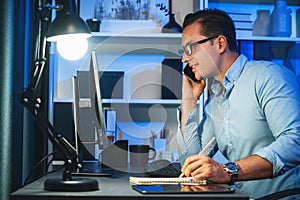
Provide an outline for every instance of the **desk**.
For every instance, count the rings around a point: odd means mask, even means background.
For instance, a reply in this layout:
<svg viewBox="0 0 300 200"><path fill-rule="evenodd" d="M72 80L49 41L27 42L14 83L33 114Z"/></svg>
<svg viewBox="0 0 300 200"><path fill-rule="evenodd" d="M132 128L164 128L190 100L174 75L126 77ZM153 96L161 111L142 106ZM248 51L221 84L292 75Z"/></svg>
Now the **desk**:
<svg viewBox="0 0 300 200"><path fill-rule="evenodd" d="M215 200L222 199L249 199L249 197L237 192L229 194L180 194L174 195L170 194L148 195L150 194L144 195L139 193L131 189L131 185L129 182L129 173L115 172L112 177L89 177L98 180L99 184L99 190L90 192L51 192L43 190L44 181L48 178L53 177L58 177L62 175L59 173L48 175L39 179L28 185L14 192L10 196L10 200L66 200L64 199L73 200L83 199L92 200L107 200L111 199L118 200L118 199L123 200L146 200L151 199L162 200L173 199L171 200L196 199L211 199Z"/></svg>

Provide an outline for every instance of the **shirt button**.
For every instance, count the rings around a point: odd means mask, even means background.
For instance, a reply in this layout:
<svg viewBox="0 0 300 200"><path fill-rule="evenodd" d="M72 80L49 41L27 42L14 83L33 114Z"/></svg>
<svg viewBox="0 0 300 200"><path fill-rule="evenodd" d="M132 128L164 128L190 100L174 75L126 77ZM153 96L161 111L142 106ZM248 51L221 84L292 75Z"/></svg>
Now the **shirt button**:
<svg viewBox="0 0 300 200"><path fill-rule="evenodd" d="M233 144L231 143L228 144L228 145L231 150L233 148Z"/></svg>

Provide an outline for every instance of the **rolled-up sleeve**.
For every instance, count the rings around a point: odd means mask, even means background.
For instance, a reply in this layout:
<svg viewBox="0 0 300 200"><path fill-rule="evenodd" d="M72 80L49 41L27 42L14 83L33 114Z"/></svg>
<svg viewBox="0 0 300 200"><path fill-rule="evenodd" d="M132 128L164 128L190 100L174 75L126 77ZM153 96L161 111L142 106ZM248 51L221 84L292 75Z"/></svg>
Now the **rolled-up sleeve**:
<svg viewBox="0 0 300 200"><path fill-rule="evenodd" d="M264 158L273 164L273 175L276 176L283 174L288 170L300 164L300 105L299 100L300 94L299 86L296 78L290 74L288 70L275 71L274 68L267 68L267 71L263 74L266 80L267 80L264 85L260 84L261 86L258 94L259 100L263 108L264 113L268 122L270 130L271 130L275 139L271 144L257 151L256 154ZM281 76L276 76L277 71L281 72Z"/></svg>
<svg viewBox="0 0 300 200"><path fill-rule="evenodd" d="M190 111L189 116L184 126L184 132L182 135L180 121L182 120L180 119L181 113L181 108L180 106L177 110L178 128L177 134L178 150L179 156L179 160L183 165L184 160L189 156L196 154L200 151L200 139L198 134L199 116L199 112L198 107L196 107Z"/></svg>

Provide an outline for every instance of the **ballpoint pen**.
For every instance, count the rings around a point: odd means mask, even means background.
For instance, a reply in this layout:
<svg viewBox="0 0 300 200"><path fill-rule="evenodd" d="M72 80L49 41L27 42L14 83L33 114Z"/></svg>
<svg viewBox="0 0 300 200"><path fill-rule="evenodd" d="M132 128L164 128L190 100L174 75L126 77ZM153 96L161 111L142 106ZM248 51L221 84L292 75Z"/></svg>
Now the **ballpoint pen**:
<svg viewBox="0 0 300 200"><path fill-rule="evenodd" d="M199 153L198 155L204 154L211 145L216 142L216 138L214 136L207 144ZM182 178L184 175L184 173L182 172L179 177L180 178Z"/></svg>

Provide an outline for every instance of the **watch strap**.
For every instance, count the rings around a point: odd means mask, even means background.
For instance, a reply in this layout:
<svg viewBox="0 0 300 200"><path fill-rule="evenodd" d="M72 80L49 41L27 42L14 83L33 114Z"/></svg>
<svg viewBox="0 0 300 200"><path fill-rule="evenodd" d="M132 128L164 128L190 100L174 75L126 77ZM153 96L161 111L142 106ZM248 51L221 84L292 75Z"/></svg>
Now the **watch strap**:
<svg viewBox="0 0 300 200"><path fill-rule="evenodd" d="M227 162L229 163L225 163L224 166L224 170L230 175L230 179L229 184L232 185L237 181L238 177L239 170L240 168L236 163L232 162Z"/></svg>
<svg viewBox="0 0 300 200"><path fill-rule="evenodd" d="M229 185L233 185L237 180L238 176L238 173L230 173L230 178Z"/></svg>

